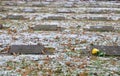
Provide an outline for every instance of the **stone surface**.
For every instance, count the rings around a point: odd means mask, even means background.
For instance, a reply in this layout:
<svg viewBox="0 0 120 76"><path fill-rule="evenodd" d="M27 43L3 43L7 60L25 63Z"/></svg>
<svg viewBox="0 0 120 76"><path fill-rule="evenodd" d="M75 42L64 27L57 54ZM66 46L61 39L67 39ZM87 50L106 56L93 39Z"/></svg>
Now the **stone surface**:
<svg viewBox="0 0 120 76"><path fill-rule="evenodd" d="M7 15L9 16L5 16L7 17L2 19L8 19L19 20L23 20L27 18L25 18L21 15Z"/></svg>
<svg viewBox="0 0 120 76"><path fill-rule="evenodd" d="M54 2L54 0L46 0L46 2Z"/></svg>
<svg viewBox="0 0 120 76"><path fill-rule="evenodd" d="M49 16L43 19L50 20L65 20L65 17L63 16Z"/></svg>
<svg viewBox="0 0 120 76"><path fill-rule="evenodd" d="M84 30L91 31L98 31L102 32L107 31L114 31L114 27L110 26L91 26L87 28L84 28Z"/></svg>
<svg viewBox="0 0 120 76"><path fill-rule="evenodd" d="M83 17L79 17L79 20L85 20L98 21L112 21L113 19L105 17L105 16L100 17L98 16L85 16ZM73 18L74 18L74 17L73 16Z"/></svg>
<svg viewBox="0 0 120 76"><path fill-rule="evenodd" d="M72 2L68 3L70 2L67 3L62 6L66 8L70 8L77 7L73 4L75 3L70 3Z"/></svg>
<svg viewBox="0 0 120 76"><path fill-rule="evenodd" d="M87 13L94 14L102 14L109 13L109 11L101 10L89 10L91 11L86 11Z"/></svg>
<svg viewBox="0 0 120 76"><path fill-rule="evenodd" d="M40 31L60 31L64 29L64 28L59 27L56 25L35 25L37 26L33 27L33 30Z"/></svg>
<svg viewBox="0 0 120 76"><path fill-rule="evenodd" d="M9 53L11 54L15 53L26 54L42 54L42 53L44 50L44 46L42 45L12 45L10 48Z"/></svg>
<svg viewBox="0 0 120 76"><path fill-rule="evenodd" d="M101 21L106 21L110 20L106 17L89 17L88 20L95 20L98 21L96 20Z"/></svg>
<svg viewBox="0 0 120 76"><path fill-rule="evenodd" d="M35 3L31 5L34 7L45 7L46 5L42 3Z"/></svg>
<svg viewBox="0 0 120 76"><path fill-rule="evenodd" d="M57 13L76 13L74 11L70 10L57 10Z"/></svg>
<svg viewBox="0 0 120 76"><path fill-rule="evenodd" d="M102 46L97 45L94 45L90 47L92 48L96 48L105 53L107 54L105 55L110 55L113 56L111 55L115 56L119 56L120 54L120 46L104 46L100 45Z"/></svg>
<svg viewBox="0 0 120 76"><path fill-rule="evenodd" d="M5 5L8 6L17 6L17 3L13 2L6 2Z"/></svg>
<svg viewBox="0 0 120 76"><path fill-rule="evenodd" d="M37 11L35 10L36 9L26 8L22 10L22 12L29 13L35 13Z"/></svg>

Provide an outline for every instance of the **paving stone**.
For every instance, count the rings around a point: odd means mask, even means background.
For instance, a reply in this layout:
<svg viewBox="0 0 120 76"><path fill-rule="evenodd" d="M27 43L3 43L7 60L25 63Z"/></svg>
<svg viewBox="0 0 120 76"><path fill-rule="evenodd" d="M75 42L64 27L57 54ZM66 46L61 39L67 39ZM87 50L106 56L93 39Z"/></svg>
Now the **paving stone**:
<svg viewBox="0 0 120 76"><path fill-rule="evenodd" d="M76 0L68 0L66 1L74 2Z"/></svg>
<svg viewBox="0 0 120 76"><path fill-rule="evenodd" d="M106 46L98 45L95 45L91 46L91 49L96 48L105 53L107 54L105 55L116 56L120 56L120 46Z"/></svg>
<svg viewBox="0 0 120 76"><path fill-rule="evenodd" d="M84 16L86 17L79 17L79 20L85 20L98 21L119 21L120 19L119 17L113 16L115 17L111 17L107 16L109 17L104 16L100 17L94 16L89 16L91 17L87 16L89 17ZM74 17L73 16L73 18L74 18Z"/></svg>
<svg viewBox="0 0 120 76"><path fill-rule="evenodd" d="M66 28L59 27L56 25L35 25L37 26L33 27L33 30L38 31L61 31L65 29Z"/></svg>
<svg viewBox="0 0 120 76"><path fill-rule="evenodd" d="M68 8L72 8L77 7L73 4L64 4L63 7Z"/></svg>
<svg viewBox="0 0 120 76"><path fill-rule="evenodd" d="M5 5L10 6L17 6L17 3L13 2L6 2Z"/></svg>
<svg viewBox="0 0 120 76"><path fill-rule="evenodd" d="M119 8L120 6L116 4L106 4L94 3L96 4L91 3L86 5L87 7L100 8L106 8L104 7L109 8L111 7L112 8Z"/></svg>
<svg viewBox="0 0 120 76"><path fill-rule="evenodd" d="M37 11L35 10L36 9L26 8L22 10L22 12L29 13L35 13Z"/></svg>
<svg viewBox="0 0 120 76"><path fill-rule="evenodd" d="M57 13L75 13L75 11L69 10L57 10Z"/></svg>
<svg viewBox="0 0 120 76"><path fill-rule="evenodd" d="M35 3L31 5L34 7L43 7L47 6L43 3Z"/></svg>
<svg viewBox="0 0 120 76"><path fill-rule="evenodd" d="M9 54L17 53L24 54L42 54L42 53L44 50L45 49L43 45L41 44L37 45L11 45L9 52Z"/></svg>
<svg viewBox="0 0 120 76"><path fill-rule="evenodd" d="M4 18L2 19L7 19L20 20L24 20L28 18L24 18L22 15L9 15Z"/></svg>
<svg viewBox="0 0 120 76"><path fill-rule="evenodd" d="M54 2L56 0L46 0L46 2Z"/></svg>
<svg viewBox="0 0 120 76"><path fill-rule="evenodd" d="M101 21L107 21L111 20L106 17L89 17L88 20L94 20L98 21L96 20Z"/></svg>
<svg viewBox="0 0 120 76"><path fill-rule="evenodd" d="M99 10L95 9L96 10L93 9L91 10L86 11L86 13L95 14L105 14L116 13L120 13L120 10L116 10L112 9L114 10L106 9Z"/></svg>
<svg viewBox="0 0 120 76"><path fill-rule="evenodd" d="M19 1L17 3L18 6L21 6L25 4L25 2Z"/></svg>
<svg viewBox="0 0 120 76"><path fill-rule="evenodd" d="M50 20L65 20L65 17L63 16L49 16L43 19Z"/></svg>
<svg viewBox="0 0 120 76"><path fill-rule="evenodd" d="M98 31L102 32L107 31L114 31L114 27L110 26L89 26L91 27L84 28L84 30L91 31Z"/></svg>
<svg viewBox="0 0 120 76"><path fill-rule="evenodd" d="M110 13L110 11L100 10L89 10L91 11L86 11L87 13L94 14L101 14Z"/></svg>
<svg viewBox="0 0 120 76"><path fill-rule="evenodd" d="M79 20L85 20L98 21L112 21L113 19L105 17L96 17L98 16L92 17L94 16L91 17L87 16L89 17L84 16L86 17L79 17ZM73 16L73 18L74 18L74 17Z"/></svg>

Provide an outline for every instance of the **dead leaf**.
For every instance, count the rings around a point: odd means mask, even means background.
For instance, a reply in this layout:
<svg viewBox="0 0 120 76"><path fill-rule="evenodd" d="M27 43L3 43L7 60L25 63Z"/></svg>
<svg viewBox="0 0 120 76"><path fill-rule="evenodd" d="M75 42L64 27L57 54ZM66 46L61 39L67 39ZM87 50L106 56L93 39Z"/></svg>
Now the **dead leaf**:
<svg viewBox="0 0 120 76"><path fill-rule="evenodd" d="M73 46L71 47L70 48L71 51L75 51L75 47Z"/></svg>
<svg viewBox="0 0 120 76"><path fill-rule="evenodd" d="M68 66L72 65L71 64L71 62L68 61L64 63L67 65Z"/></svg>
<svg viewBox="0 0 120 76"><path fill-rule="evenodd" d="M4 48L3 52L8 52L10 50L10 46L6 46L8 47Z"/></svg>
<svg viewBox="0 0 120 76"><path fill-rule="evenodd" d="M88 65L86 64L88 63L84 62L77 67L82 69L86 67Z"/></svg>
<svg viewBox="0 0 120 76"><path fill-rule="evenodd" d="M84 40L80 41L81 44L83 44L87 42L87 40Z"/></svg>
<svg viewBox="0 0 120 76"><path fill-rule="evenodd" d="M42 51L42 54L46 54L45 51Z"/></svg>
<svg viewBox="0 0 120 76"><path fill-rule="evenodd" d="M23 71L22 76L26 76L31 73L32 70L27 67L26 66L24 73Z"/></svg>
<svg viewBox="0 0 120 76"><path fill-rule="evenodd" d="M78 75L80 76L88 76L88 73L87 72L83 72Z"/></svg>
<svg viewBox="0 0 120 76"><path fill-rule="evenodd" d="M14 52L13 51L13 56L17 56L18 55Z"/></svg>
<svg viewBox="0 0 120 76"><path fill-rule="evenodd" d="M18 72L20 73L21 71L21 69L18 69L18 70L15 71Z"/></svg>
<svg viewBox="0 0 120 76"><path fill-rule="evenodd" d="M8 66L5 68L8 70L12 70L12 67Z"/></svg>

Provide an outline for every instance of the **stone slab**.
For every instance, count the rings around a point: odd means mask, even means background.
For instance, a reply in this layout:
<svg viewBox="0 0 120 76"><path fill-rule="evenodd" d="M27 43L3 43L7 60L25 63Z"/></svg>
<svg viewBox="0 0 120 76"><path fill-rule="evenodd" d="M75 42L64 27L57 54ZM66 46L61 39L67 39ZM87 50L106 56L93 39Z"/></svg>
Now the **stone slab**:
<svg viewBox="0 0 120 76"><path fill-rule="evenodd" d="M35 3L31 5L34 7L45 7L46 5L42 3Z"/></svg>
<svg viewBox="0 0 120 76"><path fill-rule="evenodd" d="M88 17L84 16L86 17L79 17L79 20L84 20L97 21L119 21L120 20L119 16L118 18L116 17L107 17L109 16L105 17L105 16L100 17L94 16L95 17L92 16Z"/></svg>
<svg viewBox="0 0 120 76"><path fill-rule="evenodd" d="M86 10L85 13L96 14L105 14L116 13L114 14L120 13L120 10L108 9L100 9L102 10L94 9L89 9L91 10Z"/></svg>
<svg viewBox="0 0 120 76"><path fill-rule="evenodd" d="M46 2L54 2L56 0L46 0Z"/></svg>
<svg viewBox="0 0 120 76"><path fill-rule="evenodd" d="M102 14L111 13L109 11L101 10L89 10L91 11L86 11L86 13L95 14Z"/></svg>
<svg viewBox="0 0 120 76"><path fill-rule="evenodd" d="M42 50L43 52L44 50L45 49L43 45L11 45L9 52L9 54L17 53L24 54L42 54Z"/></svg>
<svg viewBox="0 0 120 76"><path fill-rule="evenodd" d="M115 4L114 5L110 4L87 4L86 7L99 8L120 8L120 6ZM106 1L106 3L107 3L107 2Z"/></svg>
<svg viewBox="0 0 120 76"><path fill-rule="evenodd" d="M28 18L25 18L21 15L8 15L4 18L2 19L7 19L20 20L24 20Z"/></svg>
<svg viewBox="0 0 120 76"><path fill-rule="evenodd" d="M17 3L13 2L6 2L5 5L8 6L17 6Z"/></svg>
<svg viewBox="0 0 120 76"><path fill-rule="evenodd" d="M59 27L56 25L35 25L37 26L33 27L33 30L36 31L61 31L65 29L66 28Z"/></svg>
<svg viewBox="0 0 120 76"><path fill-rule="evenodd" d="M36 9L26 8L22 10L22 12L29 13L35 13L37 11L35 10Z"/></svg>
<svg viewBox="0 0 120 76"><path fill-rule="evenodd" d="M57 13L76 13L74 11L70 10L57 10Z"/></svg>
<svg viewBox="0 0 120 76"><path fill-rule="evenodd" d="M98 31L102 32L109 31L114 31L114 27L110 26L91 26L88 28L84 28L84 30L89 31Z"/></svg>
<svg viewBox="0 0 120 76"><path fill-rule="evenodd" d="M43 19L50 20L63 20L67 19L63 16L49 16Z"/></svg>
<svg viewBox="0 0 120 76"><path fill-rule="evenodd" d="M96 48L105 53L107 54L105 55L116 56L120 56L120 46L104 46L100 45L102 46L98 45L95 45L91 46L91 49Z"/></svg>
<svg viewBox="0 0 120 76"><path fill-rule="evenodd" d="M107 21L111 20L106 17L91 17L87 19L90 20L95 20L98 21L96 20L101 21Z"/></svg>
<svg viewBox="0 0 120 76"><path fill-rule="evenodd" d="M74 8L78 6L74 6L76 5L72 2L67 2L67 3L63 5L63 7L68 8Z"/></svg>

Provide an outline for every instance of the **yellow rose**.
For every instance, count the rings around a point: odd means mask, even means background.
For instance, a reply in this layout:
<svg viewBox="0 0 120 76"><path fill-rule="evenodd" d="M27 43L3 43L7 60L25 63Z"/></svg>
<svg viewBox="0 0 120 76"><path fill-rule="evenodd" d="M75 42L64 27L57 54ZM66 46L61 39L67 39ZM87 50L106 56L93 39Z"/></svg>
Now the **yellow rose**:
<svg viewBox="0 0 120 76"><path fill-rule="evenodd" d="M92 54L94 55L98 53L100 51L98 49L94 48L92 50Z"/></svg>

